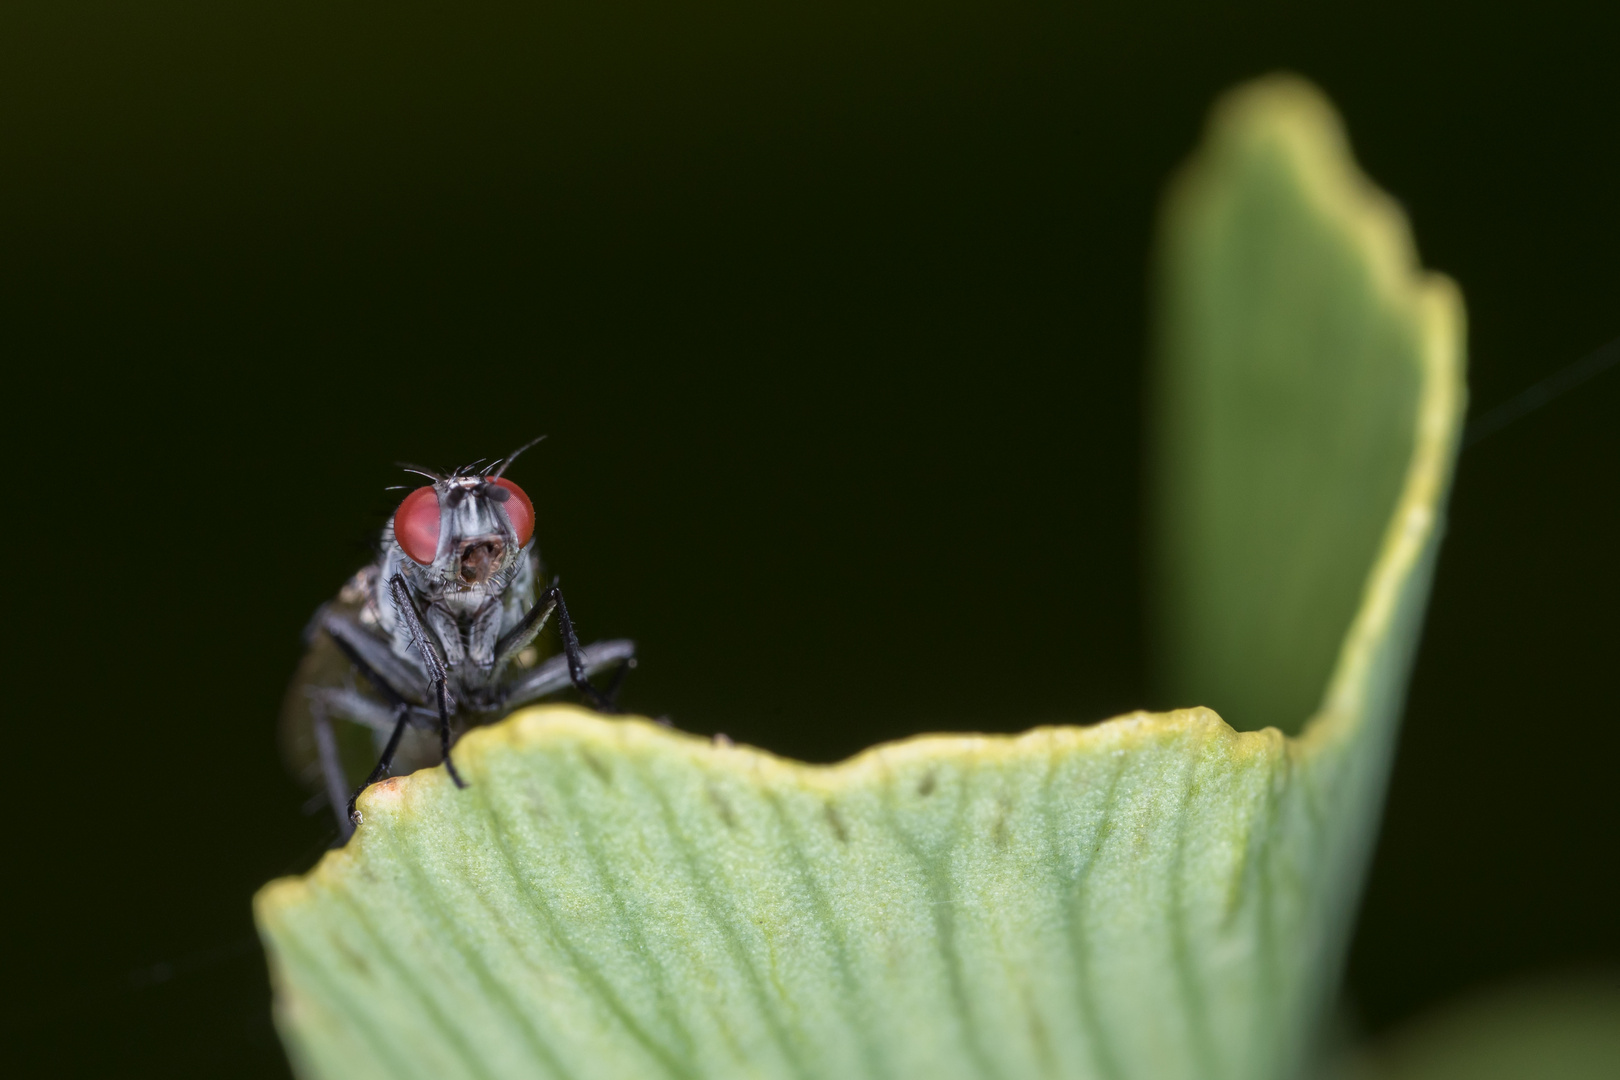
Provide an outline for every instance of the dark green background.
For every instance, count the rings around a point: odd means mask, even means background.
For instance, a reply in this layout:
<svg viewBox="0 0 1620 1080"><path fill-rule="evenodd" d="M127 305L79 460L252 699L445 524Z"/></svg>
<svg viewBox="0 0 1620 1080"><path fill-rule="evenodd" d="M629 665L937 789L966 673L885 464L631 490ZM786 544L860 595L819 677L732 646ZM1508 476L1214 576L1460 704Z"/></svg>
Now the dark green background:
<svg viewBox="0 0 1620 1080"><path fill-rule="evenodd" d="M1309 74L1339 102L1365 166L1410 209L1425 260L1459 279L1470 303L1474 402L1490 406L1620 332L1619 27L1549 3L1511 13L1453 4L920 4L611 3L503 9L407 4L13 4L0 13L0 354L6 366L8 641L5 1022L27 1072L53 1076L282 1076L247 900L262 881L309 865L326 835L277 761L273 721L307 615L367 556L404 458L449 466L550 433L513 474L536 501L541 542L586 636L634 635L644 649L627 704L787 753L829 761L874 741L930 728L1010 729L1170 704L1153 693L1143 648L1140 472L1148 242L1156 197L1220 89L1279 66ZM1614 865L1620 373L1612 373L1465 455L1380 849L1351 962L1348 997L1366 1030L1379 1031L1458 991L1524 973L1620 964Z"/></svg>

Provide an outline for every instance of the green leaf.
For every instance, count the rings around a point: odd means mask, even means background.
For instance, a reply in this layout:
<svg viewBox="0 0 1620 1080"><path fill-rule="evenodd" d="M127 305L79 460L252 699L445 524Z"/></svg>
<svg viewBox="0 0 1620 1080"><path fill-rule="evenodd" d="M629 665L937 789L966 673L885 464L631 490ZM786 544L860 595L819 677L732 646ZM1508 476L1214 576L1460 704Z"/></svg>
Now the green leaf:
<svg viewBox="0 0 1620 1080"><path fill-rule="evenodd" d="M376 785L360 799L365 824L307 876L270 883L255 902L275 981L277 1020L297 1069L307 1077L924 1077L1283 1078L1299 1068L1339 964L1427 588L1462 405L1461 309L1454 289L1419 272L1398 213L1356 174L1329 108L1303 83L1275 79L1241 90L1218 107L1204 147L1173 190L1163 239L1164 553L1171 680L1229 710L1244 727L1317 713L1297 740L1274 728L1238 733L1207 709L1128 716L1090 727L1040 729L1018 737L929 736L874 749L838 766L816 767L566 707L531 710L465 736L455 753L471 787L458 792L439 768Z"/></svg>

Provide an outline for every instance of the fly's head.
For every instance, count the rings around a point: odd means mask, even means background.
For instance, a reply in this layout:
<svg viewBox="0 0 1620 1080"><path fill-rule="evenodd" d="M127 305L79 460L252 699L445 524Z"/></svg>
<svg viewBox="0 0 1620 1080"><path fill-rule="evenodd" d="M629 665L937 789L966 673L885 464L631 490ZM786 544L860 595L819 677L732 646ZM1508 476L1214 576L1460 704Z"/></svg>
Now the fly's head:
<svg viewBox="0 0 1620 1080"><path fill-rule="evenodd" d="M532 539L535 517L531 501L519 486L501 475L510 458L486 474L467 467L449 475L427 474L435 482L412 491L396 509L387 538L405 557L401 564L417 587L433 593L468 593L497 594L503 590Z"/></svg>

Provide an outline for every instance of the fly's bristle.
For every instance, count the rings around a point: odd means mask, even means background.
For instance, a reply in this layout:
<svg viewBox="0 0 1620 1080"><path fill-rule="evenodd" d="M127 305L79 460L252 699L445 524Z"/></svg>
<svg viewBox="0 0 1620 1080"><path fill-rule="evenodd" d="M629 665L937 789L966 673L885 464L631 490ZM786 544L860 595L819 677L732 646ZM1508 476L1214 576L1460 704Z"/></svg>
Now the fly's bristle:
<svg viewBox="0 0 1620 1080"><path fill-rule="evenodd" d="M450 478L439 471L406 462L395 462L396 466L407 472L425 477L436 482L441 482Z"/></svg>

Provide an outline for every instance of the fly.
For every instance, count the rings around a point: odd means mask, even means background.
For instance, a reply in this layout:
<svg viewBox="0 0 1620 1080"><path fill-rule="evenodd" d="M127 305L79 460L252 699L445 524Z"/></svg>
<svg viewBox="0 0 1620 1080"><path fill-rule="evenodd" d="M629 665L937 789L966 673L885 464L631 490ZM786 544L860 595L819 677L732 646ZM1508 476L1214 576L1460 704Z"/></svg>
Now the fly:
<svg viewBox="0 0 1620 1080"><path fill-rule="evenodd" d="M619 682L634 663L634 642L614 639L582 647L556 578L542 590L532 501L504 472L532 442L485 470L476 463L447 474L407 466L433 482L409 492L382 531L380 554L316 612L305 632L307 650L283 705L283 744L294 770L331 806L345 841L359 819L354 805L359 793L397 768L405 772L442 763L457 787L465 787L451 756L452 743L467 728L499 719L512 709L573 686L599 710L611 711ZM542 660L535 640L554 614L562 653ZM606 690L596 688L589 677L608 668L615 671ZM369 774L355 771L374 758Z"/></svg>

